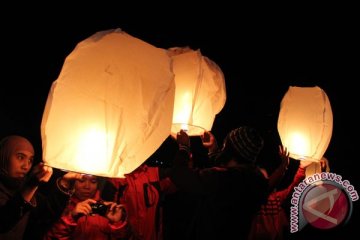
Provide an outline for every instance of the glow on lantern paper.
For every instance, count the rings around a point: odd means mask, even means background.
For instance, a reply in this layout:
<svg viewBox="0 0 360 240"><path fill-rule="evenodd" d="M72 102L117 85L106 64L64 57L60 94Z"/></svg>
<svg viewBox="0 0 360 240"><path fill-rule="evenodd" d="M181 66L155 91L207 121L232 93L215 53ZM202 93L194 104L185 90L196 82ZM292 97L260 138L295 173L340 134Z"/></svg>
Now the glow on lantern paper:
<svg viewBox="0 0 360 240"><path fill-rule="evenodd" d="M187 48L172 48L168 50L172 58L172 68L175 75L175 82L176 86L173 119L173 123L171 133L176 134L180 129L187 130L188 135L192 136L201 135L205 130L210 131L213 125L216 116L224 106L226 99L226 92L224 75L219 66L214 62L201 54L200 50L194 50Z"/></svg>
<svg viewBox="0 0 360 240"><path fill-rule="evenodd" d="M118 29L99 32L79 43L65 60L63 67L57 80L52 83L46 104L41 125L41 133L43 149L43 158L46 164L56 168L83 173L109 177L122 177L127 173L131 172L144 162L148 157L152 155L169 135L171 128L175 91L174 76L171 70L171 60L166 50L157 48Z"/></svg>
<svg viewBox="0 0 360 240"><path fill-rule="evenodd" d="M302 87L290 86L283 98L281 104L278 121L278 130L283 146L287 147L291 158L302 160L306 160L318 162L323 156L331 140L333 125L333 117L330 102L324 90L318 87Z"/></svg>

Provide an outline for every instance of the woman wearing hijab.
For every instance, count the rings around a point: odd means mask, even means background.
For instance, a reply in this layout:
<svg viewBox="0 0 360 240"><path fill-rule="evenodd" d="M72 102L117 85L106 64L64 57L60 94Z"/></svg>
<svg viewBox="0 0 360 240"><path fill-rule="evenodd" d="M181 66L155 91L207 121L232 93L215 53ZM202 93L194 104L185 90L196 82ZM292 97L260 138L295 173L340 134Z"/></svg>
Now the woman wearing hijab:
<svg viewBox="0 0 360 240"><path fill-rule="evenodd" d="M67 173L57 182L58 187L53 190L46 198L37 191L40 183L48 182L53 172L51 167L45 165L41 162L33 166L35 152L32 144L25 137L14 135L3 138L0 142L0 239L42 239L42 236L51 223L59 217L69 198L70 191L68 189L70 179L75 178L80 178L80 174L71 173Z"/></svg>

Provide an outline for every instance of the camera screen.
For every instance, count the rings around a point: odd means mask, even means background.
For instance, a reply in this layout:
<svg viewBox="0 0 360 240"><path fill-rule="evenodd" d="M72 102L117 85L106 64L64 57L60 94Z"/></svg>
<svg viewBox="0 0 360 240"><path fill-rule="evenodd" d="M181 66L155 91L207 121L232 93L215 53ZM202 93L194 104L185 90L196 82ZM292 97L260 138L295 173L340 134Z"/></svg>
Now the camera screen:
<svg viewBox="0 0 360 240"><path fill-rule="evenodd" d="M92 209L92 214L98 214L104 216L107 212L108 208L105 204L97 202L98 203L90 204L90 205Z"/></svg>

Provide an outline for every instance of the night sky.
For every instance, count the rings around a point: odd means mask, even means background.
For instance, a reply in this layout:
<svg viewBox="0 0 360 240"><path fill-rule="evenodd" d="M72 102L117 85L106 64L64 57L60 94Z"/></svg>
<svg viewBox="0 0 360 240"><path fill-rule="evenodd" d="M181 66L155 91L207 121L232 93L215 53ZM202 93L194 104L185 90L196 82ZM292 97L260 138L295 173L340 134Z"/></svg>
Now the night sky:
<svg viewBox="0 0 360 240"><path fill-rule="evenodd" d="M359 69L355 61L358 57L358 28L353 15L335 7L329 11L322 9L296 12L292 8L285 13L279 10L272 11L253 9L248 12L244 8L236 14L228 14L224 11L226 18L220 17L219 13L223 8L207 12L203 9L193 9L189 6L180 9L142 15L138 12L128 12L124 9L110 5L100 7L98 12L81 9L74 10L70 7L52 8L47 11L27 11L16 8L2 10L11 12L10 17L1 16L1 54L2 52L0 99L1 118L0 123L0 138L10 134L18 134L26 136L34 143L37 153L37 158L41 158L40 124L48 92L53 81L57 79L66 56L71 53L76 44L98 31L120 28L129 34L161 48L189 46L193 49L200 49L202 54L208 57L219 65L224 73L227 91L226 105L216 118L212 131L220 143L230 129L243 125L251 125L260 129L264 134L268 142L266 146L271 158L278 141L276 125L280 102L289 86L320 86L327 94L331 102L334 118L333 136L326 154L331 164L331 170L347 179L360 191L359 174L353 163L358 160L355 150L359 143L356 136L358 129L355 102L358 97L358 92L354 85L360 79L354 71ZM349 225L353 227L355 221L359 222L359 202L354 202L354 213ZM345 232L355 229L348 227Z"/></svg>

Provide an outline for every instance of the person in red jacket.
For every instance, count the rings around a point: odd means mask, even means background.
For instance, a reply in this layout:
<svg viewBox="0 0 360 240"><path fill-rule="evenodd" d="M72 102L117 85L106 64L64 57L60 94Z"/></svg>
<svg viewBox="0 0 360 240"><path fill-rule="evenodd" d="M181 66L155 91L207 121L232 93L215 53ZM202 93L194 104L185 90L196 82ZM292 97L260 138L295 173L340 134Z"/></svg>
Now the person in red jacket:
<svg viewBox="0 0 360 240"><path fill-rule="evenodd" d="M129 236L129 231L127 223L126 211L123 206L112 202L104 202L100 200L99 185L100 178L92 175L84 175L81 180L76 180L74 184L74 192L67 207L58 222L56 222L47 234L45 239L84 239L89 240L94 239L98 240L119 239L127 239Z"/></svg>
<svg viewBox="0 0 360 240"><path fill-rule="evenodd" d="M279 154L282 161L278 168L268 177L266 170L263 170L263 175L269 179L269 187L272 191L268 197L267 202L261 206L261 209L253 219L252 227L248 239L251 240L276 240L287 239L289 231L289 222L287 214L283 206L285 200L289 197L293 190L305 177L306 168L313 162L301 160L299 164L299 167L290 185L285 189L277 191L276 187L283 177L288 167L289 161L289 154L286 148L279 146Z"/></svg>
<svg viewBox="0 0 360 240"><path fill-rule="evenodd" d="M142 164L131 173L125 174L125 178L115 178L107 180L103 193L104 200L112 200L125 205L128 215L128 220L131 230L131 240L159 240L163 239L163 226L161 200L163 195L177 191L175 187L168 177L161 171L159 167L151 167L146 164Z"/></svg>

